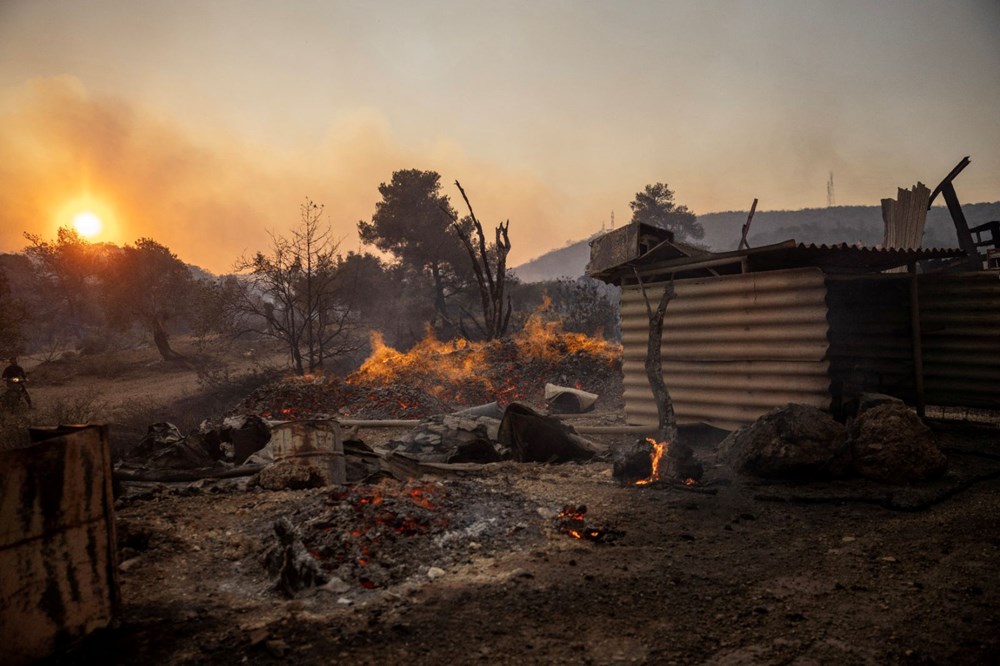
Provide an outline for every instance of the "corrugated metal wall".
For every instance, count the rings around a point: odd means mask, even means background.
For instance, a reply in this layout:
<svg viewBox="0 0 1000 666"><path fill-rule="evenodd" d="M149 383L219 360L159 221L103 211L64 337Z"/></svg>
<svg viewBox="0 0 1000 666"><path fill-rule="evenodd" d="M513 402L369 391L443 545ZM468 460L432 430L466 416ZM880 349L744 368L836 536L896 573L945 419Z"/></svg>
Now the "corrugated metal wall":
<svg viewBox="0 0 1000 666"><path fill-rule="evenodd" d="M926 404L1000 409L1000 270L983 272L952 275L920 275L918 288L923 348Z"/></svg>
<svg viewBox="0 0 1000 666"><path fill-rule="evenodd" d="M751 422L774 407L793 402L810 404L823 408L830 407L830 385L828 360L826 287L823 272L811 268L675 281L675 297L666 310L662 348L665 378L679 423L703 422L730 430ZM628 423L656 424L657 412L644 367L648 341L649 322L643 297L638 285L623 286L621 302L625 409ZM662 283L645 285L654 307L663 290Z"/></svg>
<svg viewBox="0 0 1000 666"><path fill-rule="evenodd" d="M828 293L831 389L835 411L842 400L849 401L863 391L883 393L899 397L910 404L915 404L916 395L914 373L910 295L911 274L879 275L862 276L827 276Z"/></svg>

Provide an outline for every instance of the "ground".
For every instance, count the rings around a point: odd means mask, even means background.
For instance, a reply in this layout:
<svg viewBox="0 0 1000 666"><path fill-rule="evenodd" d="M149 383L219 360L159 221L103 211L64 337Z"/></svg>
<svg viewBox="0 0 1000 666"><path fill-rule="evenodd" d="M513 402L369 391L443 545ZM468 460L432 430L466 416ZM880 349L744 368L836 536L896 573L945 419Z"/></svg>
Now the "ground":
<svg viewBox="0 0 1000 666"><path fill-rule="evenodd" d="M477 475L402 482L386 479L362 488L349 501L332 489L271 492L247 486L246 480L133 486L115 508L120 543L122 608L119 622L58 659L56 663L189 664L242 663L440 663L980 664L1000 661L1000 490L997 479L998 430L935 423L953 467L946 480L916 488L881 487L858 480L836 484L792 486L741 479L716 463L711 442L695 446L707 469L703 484L690 489L668 484L623 487L612 478L610 460L564 465L497 463ZM356 549L359 538L347 534L352 521L362 521L362 505L377 493L398 520L408 509L425 527L408 532L361 525L384 541L384 550L363 566L354 559L326 571L332 582L289 597L277 591L261 560L275 544L274 521L286 516L314 550L326 538ZM585 505L587 526L606 530L599 541L577 540L567 533L557 514L567 505ZM410 503L415 487L432 500L426 507ZM386 439L392 432L369 431L370 440ZM603 440L612 448L625 442L620 438ZM363 578L376 563L380 575Z"/></svg>

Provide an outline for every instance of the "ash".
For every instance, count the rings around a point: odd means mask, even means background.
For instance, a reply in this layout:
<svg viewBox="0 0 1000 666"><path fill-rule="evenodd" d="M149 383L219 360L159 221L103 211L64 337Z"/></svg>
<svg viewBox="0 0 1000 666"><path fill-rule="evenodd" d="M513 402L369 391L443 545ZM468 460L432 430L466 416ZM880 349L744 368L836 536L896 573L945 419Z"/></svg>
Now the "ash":
<svg viewBox="0 0 1000 666"><path fill-rule="evenodd" d="M463 481L412 482L403 483L387 479L377 484L339 488L326 494L324 499L297 513L298 531L306 550L315 560L328 581L353 588L368 589L386 588L427 573L431 567L444 568L471 562L474 556L489 556L496 552L522 549L542 536L534 507L525 503L523 497L501 490Z"/></svg>

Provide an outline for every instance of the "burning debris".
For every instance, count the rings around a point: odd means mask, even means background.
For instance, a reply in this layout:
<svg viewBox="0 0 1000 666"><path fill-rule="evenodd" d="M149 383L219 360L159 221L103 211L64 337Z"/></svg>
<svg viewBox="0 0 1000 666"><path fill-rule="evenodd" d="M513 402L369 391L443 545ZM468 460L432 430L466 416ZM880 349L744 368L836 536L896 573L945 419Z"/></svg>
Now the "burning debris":
<svg viewBox="0 0 1000 666"><path fill-rule="evenodd" d="M691 448L682 444L663 442L648 437L618 451L614 459L612 475L625 485L643 486L658 483L680 483L687 486L695 485L703 477L703 467L695 458Z"/></svg>
<svg viewBox="0 0 1000 666"><path fill-rule="evenodd" d="M512 547L538 536L538 530L528 529L526 523L532 512L518 498L490 489L469 492L470 486L462 482L408 483L386 480L378 484L341 487L324 494L321 502L302 508L297 515L298 525L283 517L275 526L278 541L265 556L265 563L281 590L290 596L310 586L328 585L331 590L384 588L426 571L428 567L447 567L467 559L469 551L493 542Z"/></svg>
<svg viewBox="0 0 1000 666"><path fill-rule="evenodd" d="M273 419L309 418L320 415L336 415L372 419L401 418L422 418L451 411L462 406L497 401L504 405L517 401L541 401L546 385L555 377L577 389L584 387L597 392L582 395L620 395L621 345L579 334L563 331L558 322L544 322L537 312L530 318L521 332L511 338L486 342L474 342L462 339L442 342L429 335L406 353L388 347L376 333L372 338L372 353L359 369L346 378L313 376L286 379L258 390L245 400L241 410Z"/></svg>
<svg viewBox="0 0 1000 666"><path fill-rule="evenodd" d="M612 529L606 526L598 528L587 525L586 520L587 507L583 505L575 506L566 504L555 518L556 525L558 530L576 539L586 540L601 543L608 543L624 536L624 532Z"/></svg>

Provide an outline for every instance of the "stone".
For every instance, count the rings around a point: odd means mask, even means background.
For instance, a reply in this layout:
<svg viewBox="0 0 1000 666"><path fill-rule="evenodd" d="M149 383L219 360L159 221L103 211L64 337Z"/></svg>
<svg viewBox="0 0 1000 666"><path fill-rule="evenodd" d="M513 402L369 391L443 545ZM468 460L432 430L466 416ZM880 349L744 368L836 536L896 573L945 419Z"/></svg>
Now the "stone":
<svg viewBox="0 0 1000 666"><path fill-rule="evenodd" d="M727 436L719 445L720 458L737 472L765 478L801 481L845 476L849 471L849 448L846 441L846 429L829 414L817 408L799 404L791 404L771 411L753 423Z"/></svg>
<svg viewBox="0 0 1000 666"><path fill-rule="evenodd" d="M899 485L935 479L943 475L947 468L948 460L937 446L932 432L914 412L901 402L887 402L870 408L861 413L851 424L849 431L849 442L851 447L854 467L861 476L884 483Z"/></svg>

